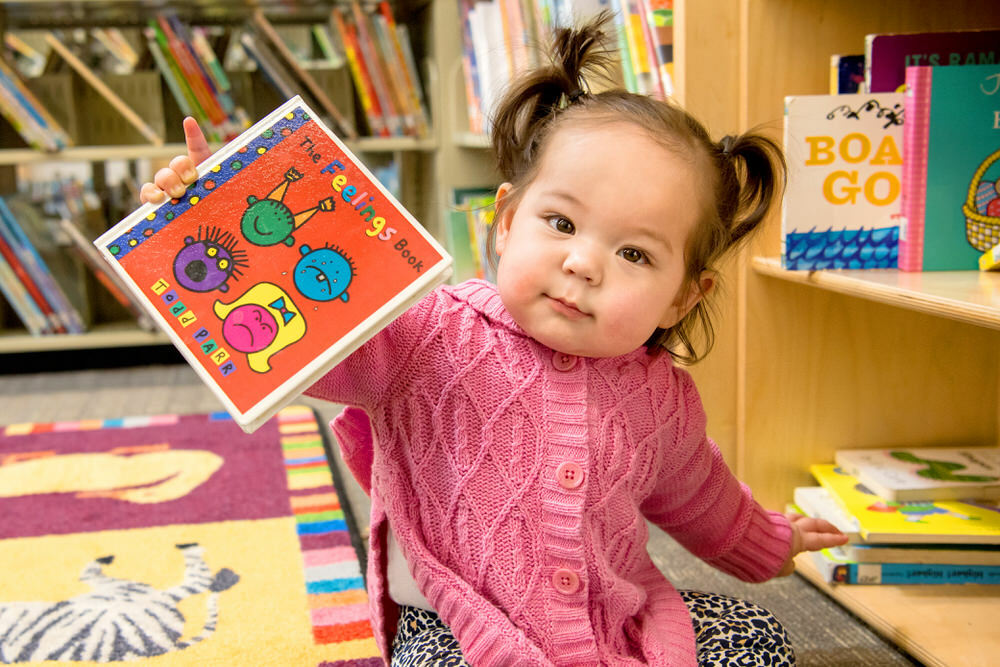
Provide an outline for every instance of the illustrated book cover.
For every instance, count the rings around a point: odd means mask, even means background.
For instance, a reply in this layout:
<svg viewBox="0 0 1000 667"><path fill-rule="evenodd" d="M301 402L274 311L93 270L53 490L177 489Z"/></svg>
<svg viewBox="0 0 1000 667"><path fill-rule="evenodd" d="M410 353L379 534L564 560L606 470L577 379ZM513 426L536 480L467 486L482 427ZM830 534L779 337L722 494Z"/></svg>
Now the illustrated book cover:
<svg viewBox="0 0 1000 667"><path fill-rule="evenodd" d="M830 86L829 94L853 94L864 91L865 69L865 58L863 54L846 55L836 54L831 56Z"/></svg>
<svg viewBox="0 0 1000 667"><path fill-rule="evenodd" d="M836 583L877 585L882 584L894 585L917 584L1000 584L1000 566L956 564L882 563L861 563L850 560L842 549L834 547L809 554L820 573L828 583Z"/></svg>
<svg viewBox="0 0 1000 667"><path fill-rule="evenodd" d="M995 544L1000 544L1000 505L995 501L986 500L899 502L886 500L878 496L833 464L817 464L810 466L810 471L819 484L826 488L845 511L858 521L860 537L867 542L876 543Z"/></svg>
<svg viewBox="0 0 1000 667"><path fill-rule="evenodd" d="M296 95L198 166L198 177L181 198L142 206L95 241L95 245L245 431L251 431L450 275L452 260L440 245Z"/></svg>
<svg viewBox="0 0 1000 667"><path fill-rule="evenodd" d="M794 270L896 268L898 247L904 114L902 93L790 96L785 98L784 138L788 175L782 210L782 261L785 268Z"/></svg>
<svg viewBox="0 0 1000 667"><path fill-rule="evenodd" d="M871 34L866 36L865 71L865 91L870 92L898 92L905 83L905 68L911 66L942 66L995 64L1000 61L1000 29L937 32L891 33Z"/></svg>
<svg viewBox="0 0 1000 667"><path fill-rule="evenodd" d="M835 463L882 498L895 501L927 501L972 498L1000 498L1000 447L978 447L974 448L930 448L910 449L904 448L841 450L835 452Z"/></svg>
<svg viewBox="0 0 1000 667"><path fill-rule="evenodd" d="M1000 177L1000 128L996 116L1000 103L1000 64L953 67L907 67L907 89L905 95L906 122L903 145L903 214L901 223L899 269L907 271L926 271L977 270L979 257L1000 242L1000 193L997 188Z"/></svg>

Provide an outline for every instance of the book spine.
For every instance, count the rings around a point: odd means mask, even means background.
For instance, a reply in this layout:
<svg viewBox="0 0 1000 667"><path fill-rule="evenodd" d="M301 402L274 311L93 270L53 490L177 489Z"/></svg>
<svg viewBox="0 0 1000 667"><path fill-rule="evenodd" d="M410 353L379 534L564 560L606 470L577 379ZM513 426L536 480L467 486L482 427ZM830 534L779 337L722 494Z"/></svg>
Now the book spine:
<svg viewBox="0 0 1000 667"><path fill-rule="evenodd" d="M371 23L376 41L376 49L379 59L384 65L383 69L387 76L387 85L395 107L399 112L404 134L412 136L417 135L416 113L411 103L411 98L407 89L406 74L406 65L392 43L392 38L389 34L389 25L384 16L379 13L371 16Z"/></svg>
<svg viewBox="0 0 1000 667"><path fill-rule="evenodd" d="M39 308L28 292L25 286L6 259L7 253L2 249L6 247L4 239L0 236L0 289L28 331L33 335L41 335L51 332L51 326L46 317Z"/></svg>
<svg viewBox="0 0 1000 667"><path fill-rule="evenodd" d="M5 233L0 238L0 255L11 268L19 281L43 315L46 321L48 330L57 333L66 333L67 329L44 295L32 276L25 266L17 248L11 241L10 236Z"/></svg>
<svg viewBox="0 0 1000 667"><path fill-rule="evenodd" d="M907 71L907 88L905 94L905 115L903 148L902 209L900 231L898 268L903 271L921 271L923 267L923 250L928 140L930 120L930 100L933 70L929 67L909 67Z"/></svg>
<svg viewBox="0 0 1000 667"><path fill-rule="evenodd" d="M46 134L50 136L53 142L61 148L72 145L72 140L66 132L52 116L45 107L23 83L16 73L8 67L1 57L0 60L0 71L8 82L13 93L23 107L29 112Z"/></svg>
<svg viewBox="0 0 1000 667"><path fill-rule="evenodd" d="M155 31L148 27L144 29L144 34L147 40L147 46L155 63L184 116L195 116L193 108L178 79L175 70L167 60L156 40Z"/></svg>
<svg viewBox="0 0 1000 667"><path fill-rule="evenodd" d="M868 563L838 562L824 559L826 564L820 568L828 582L869 585L947 584L1000 584L1000 566L978 565L947 565L900 563ZM822 552L818 552L823 559Z"/></svg>
<svg viewBox="0 0 1000 667"><path fill-rule="evenodd" d="M479 75L477 67L477 60L473 41L469 15L472 8L472 0L461 0L460 6L462 29L462 66L466 93L467 111L470 132L480 134L484 131L481 100Z"/></svg>
<svg viewBox="0 0 1000 667"><path fill-rule="evenodd" d="M368 15L357 0L352 0L351 7L354 16L357 39L360 53L380 107L390 135L399 136L403 134L402 125L402 119L393 103L386 80L384 69L380 61Z"/></svg>
<svg viewBox="0 0 1000 667"><path fill-rule="evenodd" d="M331 13L345 48L345 52L357 92L361 100L363 110L370 129L374 136L388 136L388 131L381 110L373 91L362 61L354 29L336 7Z"/></svg>

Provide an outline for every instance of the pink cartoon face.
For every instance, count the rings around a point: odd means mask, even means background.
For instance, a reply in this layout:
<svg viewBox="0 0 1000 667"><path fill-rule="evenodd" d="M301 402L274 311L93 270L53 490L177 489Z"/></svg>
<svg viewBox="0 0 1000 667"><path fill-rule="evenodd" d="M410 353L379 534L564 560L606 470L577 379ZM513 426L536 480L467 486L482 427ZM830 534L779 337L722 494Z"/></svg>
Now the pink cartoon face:
<svg viewBox="0 0 1000 667"><path fill-rule="evenodd" d="M275 340L278 329L275 317L263 306L256 304L246 304L237 307L230 311L223 322L223 335L228 344L238 351L245 353L258 352L265 349Z"/></svg>

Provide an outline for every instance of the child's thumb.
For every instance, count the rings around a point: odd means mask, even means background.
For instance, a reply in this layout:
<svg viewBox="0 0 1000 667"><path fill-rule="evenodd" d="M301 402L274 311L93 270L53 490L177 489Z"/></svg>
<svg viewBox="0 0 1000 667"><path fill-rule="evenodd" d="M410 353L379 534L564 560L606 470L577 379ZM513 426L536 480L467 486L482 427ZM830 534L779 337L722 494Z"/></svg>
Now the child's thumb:
<svg viewBox="0 0 1000 667"><path fill-rule="evenodd" d="M193 162L197 165L210 157L211 153L208 143L201 129L196 120L192 117L188 116L183 120L183 126L188 155Z"/></svg>

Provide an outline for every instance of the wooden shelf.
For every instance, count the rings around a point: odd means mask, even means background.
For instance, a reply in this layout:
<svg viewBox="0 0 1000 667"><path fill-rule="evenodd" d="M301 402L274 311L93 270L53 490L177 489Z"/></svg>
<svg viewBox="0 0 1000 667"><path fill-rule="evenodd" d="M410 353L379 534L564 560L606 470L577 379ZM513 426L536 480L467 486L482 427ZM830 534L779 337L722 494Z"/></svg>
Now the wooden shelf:
<svg viewBox="0 0 1000 667"><path fill-rule="evenodd" d="M469 132L456 132L453 136L452 140L456 146L464 148L481 149L486 149L491 147L489 135Z"/></svg>
<svg viewBox="0 0 1000 667"><path fill-rule="evenodd" d="M797 572L866 622L888 640L896 644L927 665L937 666L994 664L1000 651L1000 635L996 631L996 614L1000 606L1000 587L993 585L854 585L825 583L806 553L795 558Z"/></svg>
<svg viewBox="0 0 1000 667"><path fill-rule="evenodd" d="M83 334L58 334L42 336L33 336L22 330L8 330L0 332L0 354L85 349L128 347L169 344L170 340L166 335L158 332L151 332L140 329L132 322L115 323L98 325Z"/></svg>
<svg viewBox="0 0 1000 667"><path fill-rule="evenodd" d="M0 149L0 165L21 165L31 163L63 161L92 161L125 160L145 158L169 158L186 152L186 146L181 143L172 143L161 146L155 146L147 144L112 146L88 146L68 148L59 152L47 153L32 149ZM382 153L406 151L434 151L438 143L433 139L419 139L410 137L377 138L369 137L345 142L353 152ZM220 147L214 145L213 150Z"/></svg>
<svg viewBox="0 0 1000 667"><path fill-rule="evenodd" d="M752 261L752 269L759 274L828 290L993 329L1000 329L1000 273L981 272L977 271L908 273L895 270L848 270L794 271L783 269L778 258L755 257Z"/></svg>

